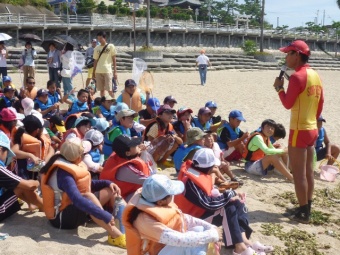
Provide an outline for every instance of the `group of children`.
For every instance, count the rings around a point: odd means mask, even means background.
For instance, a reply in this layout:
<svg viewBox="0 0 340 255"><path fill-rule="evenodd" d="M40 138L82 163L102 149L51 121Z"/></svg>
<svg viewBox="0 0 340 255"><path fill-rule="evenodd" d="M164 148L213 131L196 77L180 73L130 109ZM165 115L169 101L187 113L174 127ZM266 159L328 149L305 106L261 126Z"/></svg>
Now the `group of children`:
<svg viewBox="0 0 340 255"><path fill-rule="evenodd" d="M41 209L54 227L65 229L75 228L86 222L88 216L108 232L108 242L112 245L128 249L128 254L199 254L206 254L208 244L218 241L218 233L212 224L222 226L225 246L234 248L234 255L263 254L273 252L273 247L250 241L251 230L245 208L245 193L233 191L245 183L230 170L230 162L244 162L246 173L263 176L275 168L290 181L294 181L287 160L287 151L278 141L286 136L285 128L271 119L264 120L258 129L251 133L240 130L240 123L246 120L240 110L231 111L226 120L216 115L217 103L209 100L193 117L193 110L187 107L174 109L177 100L172 96L167 96L161 104L159 99L143 94L132 79L126 80L123 92L116 100L110 96L95 97L95 87L92 83L85 89L80 89L75 97L72 92L62 98L53 80L48 82L46 89L37 89L33 77L27 77L25 89L17 93L9 78L4 78L0 103L0 187L2 191L0 203L4 210L0 211L0 221L19 210L18 197L27 203L30 210ZM316 146L318 160L327 158L331 165L339 155L339 147L330 143L322 124L326 120L319 118L319 137ZM165 176L154 173L156 168L173 167L177 170L179 181L171 181ZM125 207L123 215L114 215L121 206ZM68 110L60 110L61 103L69 104ZM225 178L225 173L231 180ZM179 213L178 208L185 214Z"/></svg>

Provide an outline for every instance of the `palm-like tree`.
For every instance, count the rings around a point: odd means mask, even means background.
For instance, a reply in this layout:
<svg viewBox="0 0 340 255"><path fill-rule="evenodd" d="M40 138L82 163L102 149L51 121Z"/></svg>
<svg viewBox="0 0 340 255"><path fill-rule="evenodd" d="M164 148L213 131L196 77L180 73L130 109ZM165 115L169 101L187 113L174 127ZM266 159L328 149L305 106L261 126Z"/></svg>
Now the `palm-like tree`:
<svg viewBox="0 0 340 255"><path fill-rule="evenodd" d="M340 9L340 0L337 0L337 4Z"/></svg>

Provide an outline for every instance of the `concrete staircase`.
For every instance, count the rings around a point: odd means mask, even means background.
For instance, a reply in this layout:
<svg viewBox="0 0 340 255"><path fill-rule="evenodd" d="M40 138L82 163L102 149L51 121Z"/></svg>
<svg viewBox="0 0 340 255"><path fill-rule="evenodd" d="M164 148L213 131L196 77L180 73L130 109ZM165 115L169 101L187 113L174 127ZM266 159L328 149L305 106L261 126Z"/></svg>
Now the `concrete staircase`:
<svg viewBox="0 0 340 255"><path fill-rule="evenodd" d="M278 70L279 68L278 63L280 59L279 57L276 58L278 62L261 62L255 59L251 56L227 54L208 54L212 65L208 70L228 70L232 69L245 70ZM149 70L155 72L185 72L196 71L195 62L198 55L192 54L164 53L163 56L163 62L153 62L148 63ZM328 57L312 57L309 62L311 66L317 70L340 70L340 60ZM120 72L131 72L133 59L130 54L122 52L122 53L117 54L117 70ZM47 72L46 58L47 54L43 51L38 51L38 59L35 61L37 72ZM21 54L21 50L10 50L9 62L17 62ZM9 63L9 69L11 69L11 63Z"/></svg>

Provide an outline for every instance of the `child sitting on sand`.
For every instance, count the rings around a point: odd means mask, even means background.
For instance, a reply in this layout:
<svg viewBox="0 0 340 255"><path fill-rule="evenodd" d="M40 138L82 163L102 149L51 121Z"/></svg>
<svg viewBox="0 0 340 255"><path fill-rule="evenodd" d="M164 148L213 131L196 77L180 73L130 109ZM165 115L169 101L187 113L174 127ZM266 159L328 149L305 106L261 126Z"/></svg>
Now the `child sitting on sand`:
<svg viewBox="0 0 340 255"><path fill-rule="evenodd" d="M88 101L89 93L88 91L84 89L80 89L77 94L77 99L74 98L70 100L72 101L72 102L66 114L66 116L82 112L88 112L89 110ZM68 96L67 94L66 96Z"/></svg>
<svg viewBox="0 0 340 255"><path fill-rule="evenodd" d="M258 242L253 243L249 240L252 230L249 225L248 215L245 205L245 193L238 193L233 190L226 190L221 193L215 190L211 181L212 177L210 174L213 169L221 163L215 156L212 149L204 148L196 151L192 161L188 160L182 166L178 179L184 183L185 191L175 197L175 202L183 213L190 213L192 216L203 219L208 222L216 222L222 229L224 234L223 238L226 247L234 247L233 255L263 255L263 252L269 252L273 251L273 247L263 245Z"/></svg>
<svg viewBox="0 0 340 255"><path fill-rule="evenodd" d="M217 158L221 161L221 165L219 167L220 172L223 174L227 174L231 181L232 182L237 182L240 186L244 184L242 180L238 177L233 174L230 169L230 163L223 158L223 153L222 151L216 142L214 142L214 137L212 133L210 132L208 132L205 136L204 142L204 146L213 150L214 153L216 158Z"/></svg>
<svg viewBox="0 0 340 255"><path fill-rule="evenodd" d="M216 124L222 121L222 119L220 115L216 116L215 115L217 108L217 103L213 101L208 101L205 105L205 107L208 107L211 111L212 116L211 117L210 121L212 125Z"/></svg>
<svg viewBox="0 0 340 255"><path fill-rule="evenodd" d="M209 243L218 241L218 233L215 227L208 223L193 217L188 214L183 214L178 210L177 206L173 201L174 196L180 194L184 191L184 186L182 182L170 180L166 175L154 174L144 181L143 186L131 199L124 212L123 223L126 229L127 245L128 254L134 255L151 254L155 255L176 254L181 255L185 254L189 255L206 254Z"/></svg>
<svg viewBox="0 0 340 255"><path fill-rule="evenodd" d="M99 173L104 169L101 165L101 155L103 140L104 140L103 135L100 131L93 129L89 129L91 130L87 131L84 137L84 141L89 141L90 143L90 148L83 158L83 162L87 165L88 169L90 172L93 179L98 179L99 175Z"/></svg>
<svg viewBox="0 0 340 255"><path fill-rule="evenodd" d="M248 138L249 134L248 132L244 132L239 128L241 121L246 121L241 111L237 110L234 110L229 113L229 123L224 123L222 127L217 131L218 137L217 141L220 147L224 154L224 158L228 161L237 161L241 159L243 151L245 146L244 141Z"/></svg>
<svg viewBox="0 0 340 255"><path fill-rule="evenodd" d="M274 148L270 141L269 137L273 136L276 124L273 120L268 119L263 121L261 125L261 132L257 134L257 132L250 136L245 147L244 153L242 155L247 162L245 164L245 170L249 173L262 176L267 175L268 171L271 170L276 169L284 176L289 180L293 182L293 176L286 167L287 162L282 161L281 155L287 153L287 151L279 148Z"/></svg>
<svg viewBox="0 0 340 255"><path fill-rule="evenodd" d="M0 194L1 192L0 199L0 222L15 213L20 210L20 206L18 201L18 197L27 203L35 206L31 206L31 210L36 208L42 209L43 205L41 199L36 191L40 183L36 180L25 180L14 174L5 167L12 162L12 158L16 156L11 149L10 145L10 141L6 135L0 130Z"/></svg>
<svg viewBox="0 0 340 255"><path fill-rule="evenodd" d="M114 206L115 197L120 197L120 190L117 185L109 181L98 181L92 180L86 166L82 161L82 157L84 152L84 147L80 138L73 138L66 141L60 148L60 154L54 155L51 159L41 170L41 184L42 196L44 201L43 208L46 215L52 226L59 229L74 229L88 221L89 214L92 220L108 232L108 243L114 246L125 248L126 244L125 236L115 225L112 214L104 210L102 206L108 203L112 209ZM91 192L98 192L100 200Z"/></svg>
<svg viewBox="0 0 340 255"><path fill-rule="evenodd" d="M119 136L122 135L126 135L130 137L132 136L131 133L131 128L133 127L134 123L134 118L138 116L138 114L134 111L129 109L125 109L118 112L115 117L118 122L117 126L112 126L106 133L104 138L104 142L103 151L105 158L106 159L110 156L113 150L112 149L112 144L115 139Z"/></svg>
<svg viewBox="0 0 340 255"><path fill-rule="evenodd" d="M147 126L144 132L144 140L151 142L153 148L148 152L152 155L155 162L163 164L166 163L167 159L171 154L177 150L178 146L183 143L182 139L174 132L173 127L171 123L173 115L176 111L166 104L167 105L163 105L158 109L157 114L158 115L155 121Z"/></svg>
<svg viewBox="0 0 340 255"><path fill-rule="evenodd" d="M101 98L101 104L97 110L95 115L99 118L106 118L107 121L111 121L115 116L114 113L111 112L111 107L115 101L116 100L109 95L107 95L102 97Z"/></svg>
<svg viewBox="0 0 340 255"><path fill-rule="evenodd" d="M131 79L129 79L125 81L125 86L124 90L121 95L119 95L117 99L117 103L126 103L129 107L131 109L138 113L138 112L142 110L143 107L149 98L150 92L146 92L146 96L142 93L140 91L137 87L137 85L135 81Z"/></svg>
<svg viewBox="0 0 340 255"><path fill-rule="evenodd" d="M42 114L43 118L48 118L56 114L59 108L60 103L58 102L57 102L53 104L51 100L48 95L48 90L44 89L39 89L37 93L37 96L35 100L33 101L35 102L34 109L38 111Z"/></svg>
<svg viewBox="0 0 340 255"><path fill-rule="evenodd" d="M139 111L139 121L142 125L146 126L153 122L157 116L157 112L160 107L160 103L158 98L153 97L148 99L146 105L146 109Z"/></svg>
<svg viewBox="0 0 340 255"><path fill-rule="evenodd" d="M187 134L188 130L195 126L195 124L191 115L191 113L193 113L192 109L185 107L181 107L181 108L177 110L177 122L176 120L173 124L174 129L179 137L183 140L183 144L187 142Z"/></svg>
<svg viewBox="0 0 340 255"><path fill-rule="evenodd" d="M329 165L333 165L338 156L339 156L340 150L339 146L335 144L331 143L329 139L325 129L323 126L323 122L327 122L326 121L322 116L320 116L317 123L318 127L318 137L316 141L315 150L316 150L317 158L318 161L326 158L328 160L327 164Z"/></svg>

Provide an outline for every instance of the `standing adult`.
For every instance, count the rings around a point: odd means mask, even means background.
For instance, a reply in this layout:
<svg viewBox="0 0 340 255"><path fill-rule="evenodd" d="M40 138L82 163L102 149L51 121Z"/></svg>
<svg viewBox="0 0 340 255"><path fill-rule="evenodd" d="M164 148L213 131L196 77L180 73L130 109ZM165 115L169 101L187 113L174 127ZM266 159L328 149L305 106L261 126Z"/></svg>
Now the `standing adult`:
<svg viewBox="0 0 340 255"><path fill-rule="evenodd" d="M275 78L274 86L279 95L281 102L286 109L291 109L289 144L288 150L290 163L292 168L296 195L300 206L294 214L293 219L302 223L309 223L314 187L313 156L314 150L314 144L318 136L317 120L322 111L324 99L322 83L318 74L307 63L311 54L308 46L303 40L297 40L285 47L279 49L286 54L286 65L290 68L295 70L295 73L290 76L288 87L285 92L283 79Z"/></svg>
<svg viewBox="0 0 340 255"><path fill-rule="evenodd" d="M50 80L54 81L58 88L60 88L59 77L58 72L60 69L60 54L61 54L59 50L57 50L54 43L50 43L49 46L49 51L47 57L47 61L49 72L49 80Z"/></svg>
<svg viewBox="0 0 340 255"><path fill-rule="evenodd" d="M73 88L71 77L71 73L70 66L72 59L72 57L73 45L67 43L62 53L60 58L62 65L62 69L61 73L63 86L64 92L64 96L70 94L70 93Z"/></svg>
<svg viewBox="0 0 340 255"><path fill-rule="evenodd" d="M201 83L201 85L204 86L206 82L207 71L207 67L212 65L209 59L205 54L205 50L203 49L202 49L200 51L200 56L197 57L196 62L196 68L198 65L200 77Z"/></svg>
<svg viewBox="0 0 340 255"><path fill-rule="evenodd" d="M94 50L97 45L97 40L95 39L93 39L91 43L91 47L88 47L85 53L85 61L87 62L93 60ZM89 68L88 69L88 74L86 82L86 87L88 86L92 78L93 71L93 67Z"/></svg>
<svg viewBox="0 0 340 255"><path fill-rule="evenodd" d="M27 77L35 77L35 64L34 59L38 58L37 57L37 53L36 50L32 47L32 43L29 41L27 41L25 45L25 49L22 53L23 68L24 78L24 84L26 81Z"/></svg>
<svg viewBox="0 0 340 255"><path fill-rule="evenodd" d="M8 52L5 46L4 41L0 41L0 74L3 80L4 75L5 76L7 76L7 61L6 63L8 56Z"/></svg>
<svg viewBox="0 0 340 255"><path fill-rule="evenodd" d="M116 81L117 79L116 54L117 54L114 44L108 44L106 40L106 32L99 32L97 35L97 39L100 44L94 50L93 58L94 58L93 74L92 78L96 80L96 87L99 92L101 97L105 95L105 91L109 91L108 92L113 99L114 97L114 93L112 90L112 64L113 66L113 77Z"/></svg>

